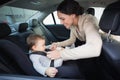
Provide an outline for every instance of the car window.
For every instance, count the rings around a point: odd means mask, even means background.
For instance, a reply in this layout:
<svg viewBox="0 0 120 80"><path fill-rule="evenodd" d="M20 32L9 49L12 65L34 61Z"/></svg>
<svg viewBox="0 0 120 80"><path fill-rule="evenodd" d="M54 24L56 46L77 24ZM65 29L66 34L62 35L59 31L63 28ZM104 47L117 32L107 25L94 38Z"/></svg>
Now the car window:
<svg viewBox="0 0 120 80"><path fill-rule="evenodd" d="M93 7L95 10L95 16L98 20L99 22L100 20L100 19L103 13L104 9L103 7Z"/></svg>
<svg viewBox="0 0 120 80"><path fill-rule="evenodd" d="M52 14L50 14L44 19L43 23L46 24L54 24L53 17L52 19Z"/></svg>
<svg viewBox="0 0 120 80"><path fill-rule="evenodd" d="M51 24L61 24L59 19L58 19L58 17L57 17L57 11L55 11L53 12L53 16L52 16L52 13L51 13L43 20L43 22L45 25L51 25ZM55 19L55 22L54 22L54 19ZM54 17L54 18L53 17Z"/></svg>

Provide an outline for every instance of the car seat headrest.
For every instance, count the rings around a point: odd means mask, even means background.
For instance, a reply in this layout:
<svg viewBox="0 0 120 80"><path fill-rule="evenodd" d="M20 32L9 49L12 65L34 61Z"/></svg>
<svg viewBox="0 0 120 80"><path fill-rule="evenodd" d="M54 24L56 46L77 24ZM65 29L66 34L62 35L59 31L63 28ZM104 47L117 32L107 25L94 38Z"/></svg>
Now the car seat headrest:
<svg viewBox="0 0 120 80"><path fill-rule="evenodd" d="M94 8L88 8L87 11L87 13L93 15L94 17L95 12Z"/></svg>
<svg viewBox="0 0 120 80"><path fill-rule="evenodd" d="M22 23L19 25L18 32L22 33L20 32L24 32L27 31L28 25L28 23Z"/></svg>
<svg viewBox="0 0 120 80"><path fill-rule="evenodd" d="M120 5L119 7L120 3L120 2L117 2L113 3L107 6L104 11L99 24L101 29L105 32L109 33L107 32L111 31L111 34L118 35L120 35Z"/></svg>
<svg viewBox="0 0 120 80"><path fill-rule="evenodd" d="M38 20L36 19L32 19L32 27L36 27L38 24Z"/></svg>
<svg viewBox="0 0 120 80"><path fill-rule="evenodd" d="M23 72L28 75L36 76L40 76L42 75L35 71L35 70L32 65L31 61L30 60L22 49L12 42L8 40L0 40L0 49L5 56L10 56L8 57L13 59L10 61L17 64L15 65L18 65L20 69L21 67L22 72Z"/></svg>
<svg viewBox="0 0 120 80"><path fill-rule="evenodd" d="M0 23L0 38L3 38L7 36L11 33L11 30L8 24L6 23Z"/></svg>

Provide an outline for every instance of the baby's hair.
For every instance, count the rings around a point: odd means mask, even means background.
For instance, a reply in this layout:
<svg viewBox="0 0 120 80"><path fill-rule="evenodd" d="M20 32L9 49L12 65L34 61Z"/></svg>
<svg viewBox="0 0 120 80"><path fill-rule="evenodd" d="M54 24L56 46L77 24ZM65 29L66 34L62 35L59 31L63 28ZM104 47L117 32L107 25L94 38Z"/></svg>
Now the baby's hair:
<svg viewBox="0 0 120 80"><path fill-rule="evenodd" d="M30 50L34 44L35 45L38 40L44 40L46 39L42 36L37 34L30 34L27 38L27 43Z"/></svg>

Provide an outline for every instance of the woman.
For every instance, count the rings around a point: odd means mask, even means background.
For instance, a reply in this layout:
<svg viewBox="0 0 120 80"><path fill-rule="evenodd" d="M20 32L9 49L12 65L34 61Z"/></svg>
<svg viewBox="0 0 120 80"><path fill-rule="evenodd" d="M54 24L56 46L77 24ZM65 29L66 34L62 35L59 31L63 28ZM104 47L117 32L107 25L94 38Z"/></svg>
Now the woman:
<svg viewBox="0 0 120 80"><path fill-rule="evenodd" d="M57 8L57 13L58 17L63 25L68 29L70 29L71 33L70 34L70 38L64 41L60 42L53 43L51 46L51 49L54 50L48 53L51 53L47 55L49 59L50 58L53 59L62 58L64 60L73 60L85 58L96 57L100 55L101 51L102 43L101 36L99 34L98 30L99 28L98 23L95 17L89 14L84 14L83 8L79 5L79 3L73 0L64 0L64 1L60 3L60 4ZM54 49L58 46L66 47L65 46L73 44L76 40L76 38L77 38L82 41L85 41L85 44L72 49L65 49L61 51L56 50Z"/></svg>

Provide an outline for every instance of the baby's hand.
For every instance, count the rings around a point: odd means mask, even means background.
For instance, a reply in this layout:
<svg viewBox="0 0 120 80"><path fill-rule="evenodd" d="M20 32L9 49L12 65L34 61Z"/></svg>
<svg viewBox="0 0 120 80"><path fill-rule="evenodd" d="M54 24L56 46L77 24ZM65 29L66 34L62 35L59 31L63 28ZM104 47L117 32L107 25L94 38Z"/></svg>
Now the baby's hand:
<svg viewBox="0 0 120 80"><path fill-rule="evenodd" d="M45 71L46 75L48 75L50 77L55 77L55 76L58 71L57 69L53 67L49 67L48 69L47 67L46 73Z"/></svg>

